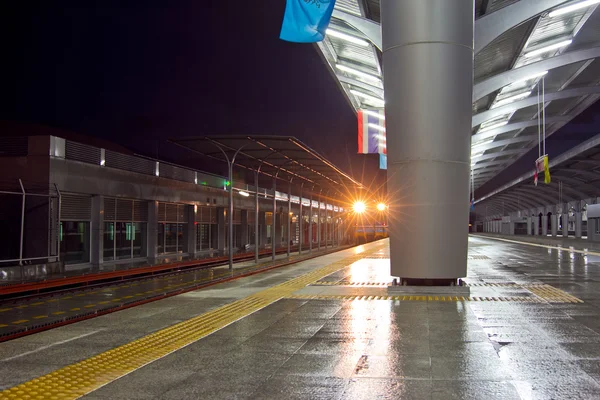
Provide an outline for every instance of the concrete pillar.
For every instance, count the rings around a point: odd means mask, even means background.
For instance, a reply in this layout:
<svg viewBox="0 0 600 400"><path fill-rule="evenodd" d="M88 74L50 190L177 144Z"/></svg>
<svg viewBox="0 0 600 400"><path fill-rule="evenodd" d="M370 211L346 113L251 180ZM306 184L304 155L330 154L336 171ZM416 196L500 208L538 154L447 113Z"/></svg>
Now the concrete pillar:
<svg viewBox="0 0 600 400"><path fill-rule="evenodd" d="M581 238L582 236L582 213L581 211L577 211L576 213L575 211L575 237L577 238Z"/></svg>
<svg viewBox="0 0 600 400"><path fill-rule="evenodd" d="M226 226L225 215L225 207L217 207L216 211L217 231L217 249L222 256L226 246L226 239L225 230Z"/></svg>
<svg viewBox="0 0 600 400"><path fill-rule="evenodd" d="M556 237L557 235L558 221L558 217L556 213L553 213L551 216L551 233L552 237Z"/></svg>
<svg viewBox="0 0 600 400"><path fill-rule="evenodd" d="M185 210L187 223L185 226L187 230L186 234L186 239L187 243L185 248L190 257L194 258L197 253L196 244L197 240L196 235L197 233L195 221L196 216L195 207L194 205L185 205Z"/></svg>
<svg viewBox="0 0 600 400"><path fill-rule="evenodd" d="M527 226L527 235L532 235L532 217L528 216L526 220Z"/></svg>
<svg viewBox="0 0 600 400"><path fill-rule="evenodd" d="M104 235L104 196L99 195L92 197L91 234L91 263L95 265L103 264L103 251L104 247L103 243Z"/></svg>
<svg viewBox="0 0 600 400"><path fill-rule="evenodd" d="M568 236L568 223L569 219L568 212L562 214L562 234L564 238L567 238Z"/></svg>
<svg viewBox="0 0 600 400"><path fill-rule="evenodd" d="M147 256L150 260L154 260L157 256L157 247L158 225L158 201L148 201L148 215L147 238Z"/></svg>
<svg viewBox="0 0 600 400"><path fill-rule="evenodd" d="M547 215L543 215L542 218L542 236L547 236L548 232L548 217Z"/></svg>
<svg viewBox="0 0 600 400"><path fill-rule="evenodd" d="M509 225L509 234L511 235L515 235L515 222L510 222Z"/></svg>
<svg viewBox="0 0 600 400"><path fill-rule="evenodd" d="M412 215L407 219L390 219L391 276L412 279L454 279L466 276L467 268L470 157L473 69L473 46L474 0L381 0L383 56L388 161L388 193L403 193L402 202L390 204L390 215Z"/></svg>
<svg viewBox="0 0 600 400"><path fill-rule="evenodd" d="M240 230L241 228L240 237L240 246L244 246L248 244L250 244L248 240L248 210L241 210L241 221Z"/></svg>
<svg viewBox="0 0 600 400"><path fill-rule="evenodd" d="M537 215L533 217L534 229L534 235L537 236L539 235L539 215L538 217Z"/></svg>

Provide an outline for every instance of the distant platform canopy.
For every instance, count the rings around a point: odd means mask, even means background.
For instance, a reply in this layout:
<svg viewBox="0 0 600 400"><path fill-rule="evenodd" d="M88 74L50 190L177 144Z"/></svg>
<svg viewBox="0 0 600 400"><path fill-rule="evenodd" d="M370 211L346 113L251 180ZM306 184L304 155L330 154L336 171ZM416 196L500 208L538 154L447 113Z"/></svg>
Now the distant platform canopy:
<svg viewBox="0 0 600 400"><path fill-rule="evenodd" d="M296 185L303 185L309 189L355 190L365 188L362 184L343 171L307 145L294 137L288 136L260 135L255 136L240 135L236 136L203 136L184 138L170 139L171 142L207 157L227 163L233 161L235 166L258 172L263 175L281 179Z"/></svg>

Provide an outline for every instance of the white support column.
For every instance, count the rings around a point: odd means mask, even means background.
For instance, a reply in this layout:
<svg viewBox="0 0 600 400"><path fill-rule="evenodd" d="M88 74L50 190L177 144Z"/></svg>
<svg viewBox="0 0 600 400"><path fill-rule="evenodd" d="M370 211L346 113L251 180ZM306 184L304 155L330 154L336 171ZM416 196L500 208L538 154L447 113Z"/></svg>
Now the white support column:
<svg viewBox="0 0 600 400"><path fill-rule="evenodd" d="M527 216L527 235L532 235L532 225L533 221L531 216Z"/></svg>
<svg viewBox="0 0 600 400"><path fill-rule="evenodd" d="M534 228L534 235L537 236L538 236L540 232L539 231L539 224L540 220L539 215L535 215L533 218Z"/></svg>
<svg viewBox="0 0 600 400"><path fill-rule="evenodd" d="M577 238L581 238L582 236L582 212L580 211L576 211L575 214L575 237Z"/></svg>
<svg viewBox="0 0 600 400"><path fill-rule="evenodd" d="M466 276L468 239L470 155L473 75L473 53L474 1L468 0L381 0L383 56L388 162L388 189L390 193L403 193L402 202L390 204L390 214L414 216L409 219L390 219L391 275L419 283L434 279L453 280ZM405 190L409 181L411 190ZM448 229L452 229L452 235L448 235Z"/></svg>
<svg viewBox="0 0 600 400"><path fill-rule="evenodd" d="M555 213L554 212L551 216L551 233L552 237L557 237L558 219L558 215Z"/></svg>
<svg viewBox="0 0 600 400"><path fill-rule="evenodd" d="M542 217L542 236L547 236L548 232L548 217L545 213Z"/></svg>

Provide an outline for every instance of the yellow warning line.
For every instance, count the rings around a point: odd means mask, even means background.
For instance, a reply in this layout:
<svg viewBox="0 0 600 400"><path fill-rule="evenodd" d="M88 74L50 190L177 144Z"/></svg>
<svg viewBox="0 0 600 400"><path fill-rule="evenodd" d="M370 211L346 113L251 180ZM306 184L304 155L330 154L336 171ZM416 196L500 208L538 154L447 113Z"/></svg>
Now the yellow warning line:
<svg viewBox="0 0 600 400"><path fill-rule="evenodd" d="M82 361L65 367L7 390L0 392L0 399L26 398L43 399L76 399L144 366L188 345L282 298L289 296L294 292L369 255L381 250L382 246L371 250L343 259L281 284L262 291L165 329L161 330L137 340Z"/></svg>
<svg viewBox="0 0 600 400"><path fill-rule="evenodd" d="M466 296L438 296L408 295L369 296L361 295L296 295L292 294L286 298L295 299L322 300L365 300L410 301L453 302L463 301L484 302L517 302L540 303L544 302L544 300L535 296L503 297L484 297L476 296L472 297Z"/></svg>

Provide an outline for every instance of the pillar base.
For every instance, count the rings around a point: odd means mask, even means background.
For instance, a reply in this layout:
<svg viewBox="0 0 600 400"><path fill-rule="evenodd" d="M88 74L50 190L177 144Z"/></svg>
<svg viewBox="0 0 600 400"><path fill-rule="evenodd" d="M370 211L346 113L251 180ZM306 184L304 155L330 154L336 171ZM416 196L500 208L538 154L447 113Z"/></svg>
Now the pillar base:
<svg viewBox="0 0 600 400"><path fill-rule="evenodd" d="M397 286L417 286L424 287L422 286L431 287L448 287L463 286L463 282L460 278L456 279L438 279L416 278L399 278L393 280L392 287Z"/></svg>

